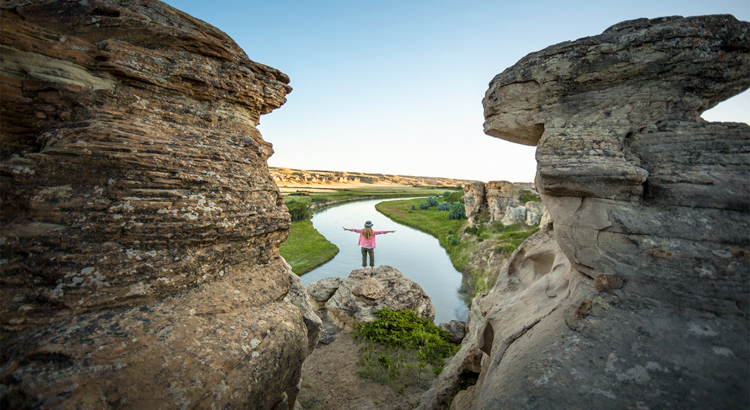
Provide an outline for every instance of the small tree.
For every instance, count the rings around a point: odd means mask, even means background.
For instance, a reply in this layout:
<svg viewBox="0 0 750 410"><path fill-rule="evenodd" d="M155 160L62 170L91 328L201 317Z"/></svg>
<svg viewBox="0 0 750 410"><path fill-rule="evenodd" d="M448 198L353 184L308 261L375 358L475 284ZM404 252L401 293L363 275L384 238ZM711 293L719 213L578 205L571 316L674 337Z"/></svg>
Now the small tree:
<svg viewBox="0 0 750 410"><path fill-rule="evenodd" d="M459 202L464 203L463 195L463 191L457 191L452 193L444 200L447 202Z"/></svg>
<svg viewBox="0 0 750 410"><path fill-rule="evenodd" d="M458 220L466 218L465 208L464 204L459 202L451 203L451 207L448 214L448 219L454 219Z"/></svg>
<svg viewBox="0 0 750 410"><path fill-rule="evenodd" d="M293 203L288 203L287 205L292 221L301 221L310 219L311 215L308 205L303 202L295 202Z"/></svg>
<svg viewBox="0 0 750 410"><path fill-rule="evenodd" d="M438 202L438 198L435 196L431 196L427 198L427 203L429 207L438 206L439 200Z"/></svg>

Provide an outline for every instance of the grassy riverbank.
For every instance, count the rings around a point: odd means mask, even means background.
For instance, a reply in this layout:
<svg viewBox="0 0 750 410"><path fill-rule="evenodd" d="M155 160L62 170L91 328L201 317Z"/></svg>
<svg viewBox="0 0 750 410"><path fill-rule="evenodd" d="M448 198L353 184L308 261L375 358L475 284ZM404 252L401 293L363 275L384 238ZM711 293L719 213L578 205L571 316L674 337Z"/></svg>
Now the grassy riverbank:
<svg viewBox="0 0 750 410"><path fill-rule="evenodd" d="M318 267L333 258L339 251L338 247L329 241L314 228L310 220L292 222L291 230L288 239L281 246L279 253L291 266L294 273L298 275L302 275Z"/></svg>
<svg viewBox="0 0 750 410"><path fill-rule="evenodd" d="M448 220L448 211L440 211L435 207L419 210L419 205L424 199L409 200L384 202L376 205L377 210L397 222L419 230L436 237L448 253L455 268L470 277L470 283L474 294L488 289L494 285L504 261L527 237L536 232L539 228L520 225L503 226L499 223L468 228L466 220Z"/></svg>

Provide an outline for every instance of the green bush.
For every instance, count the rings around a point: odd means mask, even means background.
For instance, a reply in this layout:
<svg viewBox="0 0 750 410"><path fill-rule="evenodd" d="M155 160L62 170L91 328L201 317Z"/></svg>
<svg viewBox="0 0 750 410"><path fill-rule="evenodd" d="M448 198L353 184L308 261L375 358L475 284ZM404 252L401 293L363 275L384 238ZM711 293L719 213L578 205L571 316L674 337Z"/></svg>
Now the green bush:
<svg viewBox="0 0 750 410"><path fill-rule="evenodd" d="M416 210L416 207L413 203L410 208L410 210Z"/></svg>
<svg viewBox="0 0 750 410"><path fill-rule="evenodd" d="M453 355L459 348L451 342L451 336L445 331L428 320L420 317L410 310L403 310L396 312L385 308L374 312L378 319L373 322L360 324L355 322L355 335L370 341L393 347L400 347L412 349L417 349L420 359L432 365L435 374L439 374L444 365L444 359ZM387 358L377 360L387 362ZM385 367L388 363L379 363Z"/></svg>
<svg viewBox="0 0 750 410"><path fill-rule="evenodd" d="M451 204L448 202L442 202L444 203L440 203L437 208L440 211L445 211L450 210Z"/></svg>
<svg viewBox="0 0 750 410"><path fill-rule="evenodd" d="M312 203L323 202L327 202L328 200L327 198L323 197L313 197L311 200Z"/></svg>
<svg viewBox="0 0 750 410"><path fill-rule="evenodd" d="M520 201L523 203L530 202L542 202L540 197L536 192L529 190L523 190L521 193Z"/></svg>
<svg viewBox="0 0 750 410"><path fill-rule="evenodd" d="M481 228L477 225L476 225L472 227L468 227L463 231L466 233L467 233L478 236L481 232Z"/></svg>
<svg viewBox="0 0 750 410"><path fill-rule="evenodd" d="M450 196L452 192L450 191L445 191L442 195L442 197L446 197Z"/></svg>
<svg viewBox="0 0 750 410"><path fill-rule="evenodd" d="M437 197L435 196L431 196L427 198L427 203L429 207L437 207L439 202Z"/></svg>
<svg viewBox="0 0 750 410"><path fill-rule="evenodd" d="M429 209L429 204L426 202L421 202L419 205L419 209L421 210L425 210Z"/></svg>
<svg viewBox="0 0 750 410"><path fill-rule="evenodd" d="M457 202L464 203L463 195L463 191L457 191L455 192L454 192L446 198L445 199L446 202L452 202L450 203Z"/></svg>
<svg viewBox="0 0 750 410"><path fill-rule="evenodd" d="M295 202L291 203L288 203L287 206L291 215L292 221L302 221L310 219L311 215L308 205L303 202Z"/></svg>
<svg viewBox="0 0 750 410"><path fill-rule="evenodd" d="M465 208L464 204L459 202L451 203L451 207L448 214L448 219L454 219L458 220L466 218Z"/></svg>
<svg viewBox="0 0 750 410"><path fill-rule="evenodd" d="M451 234L446 237L446 241L452 246L456 246L460 243L460 239L454 235Z"/></svg>

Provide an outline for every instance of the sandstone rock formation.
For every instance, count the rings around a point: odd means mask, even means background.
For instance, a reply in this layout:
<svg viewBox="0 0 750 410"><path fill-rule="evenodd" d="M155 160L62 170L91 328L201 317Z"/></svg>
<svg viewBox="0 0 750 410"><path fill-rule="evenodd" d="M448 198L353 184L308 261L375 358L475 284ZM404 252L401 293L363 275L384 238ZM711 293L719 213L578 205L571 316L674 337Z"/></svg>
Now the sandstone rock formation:
<svg viewBox="0 0 750 410"><path fill-rule="evenodd" d="M396 311L411 309L420 317L433 321L435 316L435 310L430 298L418 284L405 277L401 272L387 265L381 265L375 269L373 275L368 275L362 270L353 270L347 278L341 278L335 277L325 278L307 285L307 291L316 310L325 310L329 318L337 325L350 332L354 330L354 321L364 323L376 320L375 311L386 308Z"/></svg>
<svg viewBox="0 0 750 410"><path fill-rule="evenodd" d="M307 298L294 298L302 286L277 252L287 235L291 220L265 163L272 150L256 128L260 116L284 104L289 79L277 70L251 61L226 33L158 1L130 0L45 1L9 0L0 5L0 216L0 325L0 402L9 407L78 409L115 408L272 408L293 404L302 363L317 335Z"/></svg>
<svg viewBox="0 0 750 410"><path fill-rule="evenodd" d="M568 288L574 289L578 286L568 284L574 275L569 262L551 233L538 232L527 239L512 255L502 269L495 286L490 291L479 294L473 299L464 338L460 350L447 364L431 388L423 397L419 409L439 409L455 395L453 409L473 408L472 400L475 387L456 393L459 384L478 379L489 363L493 339L503 339L505 350L519 335L519 329L524 329L567 303Z"/></svg>
<svg viewBox="0 0 750 410"><path fill-rule="evenodd" d="M503 181L491 181L485 184L478 181L464 186L464 198L467 217L470 227L482 222L499 222L506 226L523 223L532 226L539 225L540 221L546 210L542 202L524 201L522 195L524 191L533 192L533 188L530 184L514 183Z"/></svg>
<svg viewBox="0 0 750 410"><path fill-rule="evenodd" d="M469 409L525 408L749 408L750 400L750 242L750 128L747 124L707 123L700 118L700 113L750 86L750 24L725 15L684 18L643 19L619 23L597 36L559 44L529 55L493 79L484 100L487 134L537 147L538 170L536 184L551 218L555 243L545 243L543 231L532 237L540 251L531 251L529 242L516 252L491 292L474 300L468 336L454 361L453 382L446 374L423 399L422 409L441 407L454 381L480 363L476 385L456 395L452 408Z"/></svg>

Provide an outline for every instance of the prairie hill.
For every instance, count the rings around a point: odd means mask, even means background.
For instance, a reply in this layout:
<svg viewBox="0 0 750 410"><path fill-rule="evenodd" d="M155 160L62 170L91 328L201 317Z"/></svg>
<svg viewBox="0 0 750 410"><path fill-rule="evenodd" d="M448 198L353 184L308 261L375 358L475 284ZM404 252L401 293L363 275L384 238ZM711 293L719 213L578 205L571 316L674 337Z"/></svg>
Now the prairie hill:
<svg viewBox="0 0 750 410"><path fill-rule="evenodd" d="M304 170L274 167L268 167L275 182L281 187L315 185L319 184L334 185L342 184L347 186L368 185L399 185L419 187L455 187L467 185L476 181L436 177L409 176L339 171Z"/></svg>

